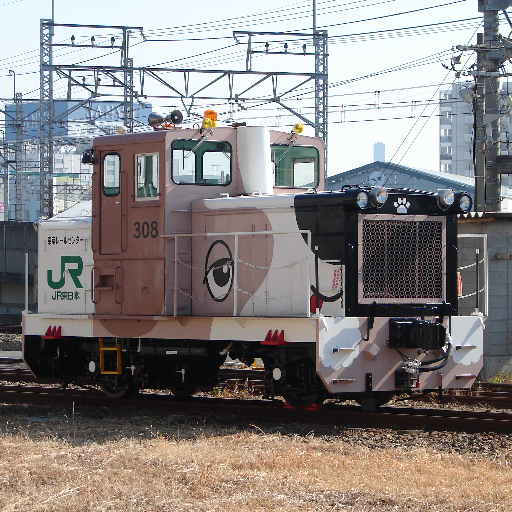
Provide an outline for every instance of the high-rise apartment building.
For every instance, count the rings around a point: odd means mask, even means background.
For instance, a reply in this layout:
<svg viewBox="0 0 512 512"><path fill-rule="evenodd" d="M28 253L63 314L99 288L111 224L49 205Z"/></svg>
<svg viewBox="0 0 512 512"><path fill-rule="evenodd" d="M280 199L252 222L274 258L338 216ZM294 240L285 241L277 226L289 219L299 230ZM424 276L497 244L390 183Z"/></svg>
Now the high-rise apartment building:
<svg viewBox="0 0 512 512"><path fill-rule="evenodd" d="M441 91L440 97L440 171L470 177L474 176L473 154L474 122L473 105L462 99L460 93L473 86L469 84L456 83L449 90Z"/></svg>
<svg viewBox="0 0 512 512"><path fill-rule="evenodd" d="M440 171L473 178L474 174L474 134L475 118L473 110L473 96L474 82L454 83L451 88L440 92L439 113L439 129ZM512 155L512 110L508 105L508 84L503 82L500 92L500 99L503 115L501 119L501 144L500 149L501 155ZM511 181L509 175L502 175L502 210L512 210L512 201ZM512 84L509 90L512 94Z"/></svg>

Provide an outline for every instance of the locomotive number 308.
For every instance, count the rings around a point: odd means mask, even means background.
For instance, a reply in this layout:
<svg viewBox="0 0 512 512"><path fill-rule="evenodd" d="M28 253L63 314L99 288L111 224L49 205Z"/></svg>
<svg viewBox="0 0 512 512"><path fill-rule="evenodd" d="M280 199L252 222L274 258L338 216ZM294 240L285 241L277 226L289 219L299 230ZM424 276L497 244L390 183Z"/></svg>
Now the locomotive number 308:
<svg viewBox="0 0 512 512"><path fill-rule="evenodd" d="M158 236L158 226L157 221L153 221L150 223L146 221L141 223L137 221L138 222L134 222L134 226L135 230L134 234L134 238L139 238L141 237L146 238L150 237L155 238Z"/></svg>

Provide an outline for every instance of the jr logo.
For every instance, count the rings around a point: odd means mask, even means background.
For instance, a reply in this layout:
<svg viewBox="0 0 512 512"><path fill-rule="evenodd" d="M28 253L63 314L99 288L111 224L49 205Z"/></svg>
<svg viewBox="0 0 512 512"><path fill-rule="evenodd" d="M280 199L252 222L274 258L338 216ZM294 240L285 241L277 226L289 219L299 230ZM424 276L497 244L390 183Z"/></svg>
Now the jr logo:
<svg viewBox="0 0 512 512"><path fill-rule="evenodd" d="M61 260L60 277L59 281L53 281L52 276L52 270L47 270L47 281L49 286L53 289L59 289L63 287L65 283L65 275L66 265L72 264L76 265L76 268L69 268L68 271L74 283L76 288L83 288L82 284L78 278L82 273L83 269L83 262L81 256L61 256Z"/></svg>

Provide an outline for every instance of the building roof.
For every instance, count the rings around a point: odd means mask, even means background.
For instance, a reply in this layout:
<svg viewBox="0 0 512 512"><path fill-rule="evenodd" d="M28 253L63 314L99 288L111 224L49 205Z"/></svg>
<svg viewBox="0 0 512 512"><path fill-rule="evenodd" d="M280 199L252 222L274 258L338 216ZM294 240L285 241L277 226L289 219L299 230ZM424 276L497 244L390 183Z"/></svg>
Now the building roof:
<svg viewBox="0 0 512 512"><path fill-rule="evenodd" d="M455 190L464 190L474 195L474 178L436 171L432 171L409 167L394 163L374 162L357 168L331 176L326 179L326 190L335 190L344 185L381 185L389 187L400 187L434 191L440 188L451 188Z"/></svg>

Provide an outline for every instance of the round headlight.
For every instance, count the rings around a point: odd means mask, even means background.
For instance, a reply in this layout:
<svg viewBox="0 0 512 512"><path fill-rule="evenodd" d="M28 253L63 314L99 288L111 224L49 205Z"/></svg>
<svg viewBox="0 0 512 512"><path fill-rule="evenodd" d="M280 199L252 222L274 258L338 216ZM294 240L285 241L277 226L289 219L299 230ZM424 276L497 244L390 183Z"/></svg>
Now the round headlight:
<svg viewBox="0 0 512 512"><path fill-rule="evenodd" d="M455 199L455 198L453 190L449 189L441 189L439 190L438 191L438 197L439 203L442 208L447 208L453 204Z"/></svg>
<svg viewBox="0 0 512 512"><path fill-rule="evenodd" d="M367 193L364 191L359 191L357 194L356 199L356 203L359 208L363 209L367 207L369 198Z"/></svg>
<svg viewBox="0 0 512 512"><path fill-rule="evenodd" d="M462 212L466 213L470 211L472 207L472 200L470 196L466 194L462 194L457 198L459 207Z"/></svg>
<svg viewBox="0 0 512 512"><path fill-rule="evenodd" d="M387 200L388 196L388 192L386 188L384 187L373 187L370 192L370 197L373 204L378 207L382 206Z"/></svg>

